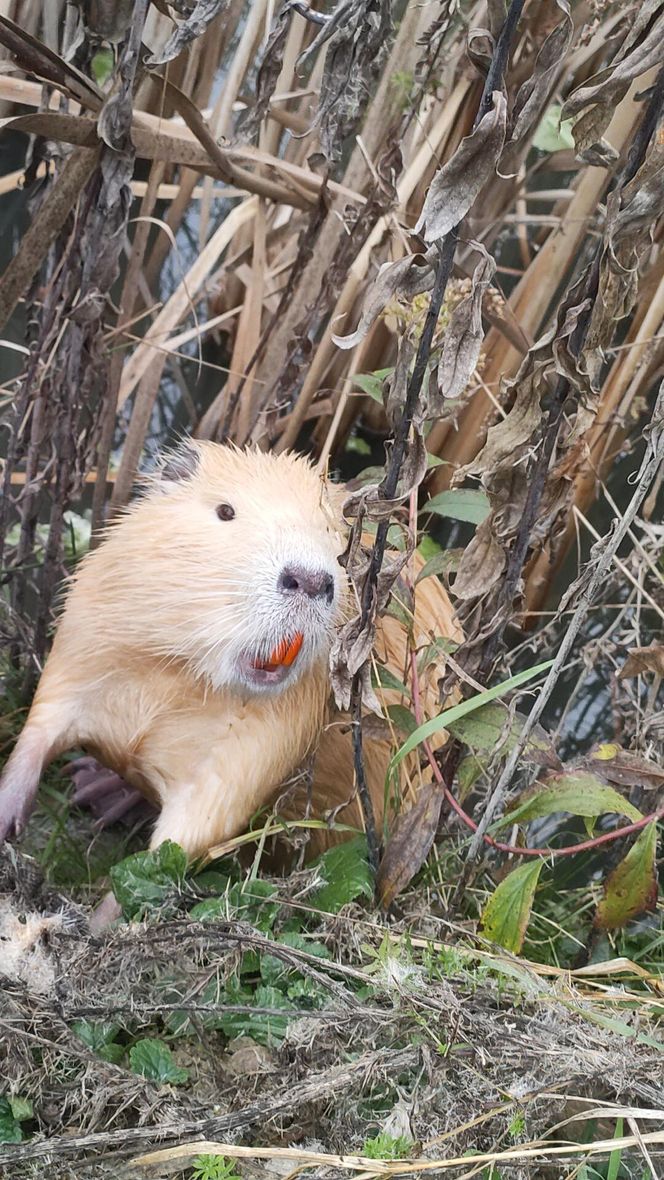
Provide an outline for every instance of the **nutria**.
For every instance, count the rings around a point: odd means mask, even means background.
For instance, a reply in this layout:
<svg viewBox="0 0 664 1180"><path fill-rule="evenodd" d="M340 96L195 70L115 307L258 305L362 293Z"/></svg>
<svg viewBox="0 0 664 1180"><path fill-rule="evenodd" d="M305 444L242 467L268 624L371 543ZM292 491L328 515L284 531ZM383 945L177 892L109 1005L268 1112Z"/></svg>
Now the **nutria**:
<svg viewBox="0 0 664 1180"><path fill-rule="evenodd" d="M172 838L192 857L244 830L251 818L314 749L313 808L319 816L346 805L342 820L358 823L361 815L353 796L353 761L349 718L330 710L328 659L332 639L348 607L347 583L338 559L343 548L342 489L321 478L305 458L190 441L182 446L149 482L145 492L108 531L104 541L79 564L27 721L0 781L0 840L20 832L32 808L42 771L55 756L81 746L113 772L97 781L97 790L116 788L118 775L160 808L150 847ZM417 586L413 629L416 648L430 643L433 636L461 637L447 595L435 577ZM399 680L408 680L406 627L389 614L379 624L376 653ZM371 737L371 724L364 744L368 782L378 820L383 816L385 773L390 753L389 733ZM420 688L425 716L437 712L441 656L422 674ZM416 787L417 763L405 764L404 788ZM379 690L385 705L401 700L398 689Z"/></svg>

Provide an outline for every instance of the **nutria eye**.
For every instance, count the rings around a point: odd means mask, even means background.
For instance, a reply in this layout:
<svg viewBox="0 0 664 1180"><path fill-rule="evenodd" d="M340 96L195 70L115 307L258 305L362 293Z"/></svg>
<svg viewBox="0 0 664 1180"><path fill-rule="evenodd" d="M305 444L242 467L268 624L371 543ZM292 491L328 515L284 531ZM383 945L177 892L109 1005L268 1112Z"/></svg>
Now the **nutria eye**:
<svg viewBox="0 0 664 1180"><path fill-rule="evenodd" d="M221 521L229 521L235 518L235 510L229 503L222 503L216 507L216 511L217 515Z"/></svg>

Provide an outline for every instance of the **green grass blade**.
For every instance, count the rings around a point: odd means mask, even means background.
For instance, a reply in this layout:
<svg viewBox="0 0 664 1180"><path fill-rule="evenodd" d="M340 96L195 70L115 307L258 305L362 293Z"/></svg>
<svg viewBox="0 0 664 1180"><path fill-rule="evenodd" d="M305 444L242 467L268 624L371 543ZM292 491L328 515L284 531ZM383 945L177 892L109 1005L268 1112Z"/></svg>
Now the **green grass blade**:
<svg viewBox="0 0 664 1180"><path fill-rule="evenodd" d="M390 764L389 772L393 771L400 762L405 757L423 741L443 729L450 723L459 719L471 712L532 679L551 667L553 660L549 660L524 671L495 686L480 693L468 700L444 710L442 713L419 726L402 745L394 756Z"/></svg>

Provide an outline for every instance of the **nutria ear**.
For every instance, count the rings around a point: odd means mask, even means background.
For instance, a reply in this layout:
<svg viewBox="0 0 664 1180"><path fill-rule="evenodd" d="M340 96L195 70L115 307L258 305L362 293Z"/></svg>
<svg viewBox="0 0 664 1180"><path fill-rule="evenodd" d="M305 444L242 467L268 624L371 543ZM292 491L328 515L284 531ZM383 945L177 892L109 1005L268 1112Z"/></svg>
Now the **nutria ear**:
<svg viewBox="0 0 664 1180"><path fill-rule="evenodd" d="M200 450L192 441L186 441L175 450L164 457L164 461L159 473L159 480L167 483L178 482L191 478L196 472L200 462Z"/></svg>

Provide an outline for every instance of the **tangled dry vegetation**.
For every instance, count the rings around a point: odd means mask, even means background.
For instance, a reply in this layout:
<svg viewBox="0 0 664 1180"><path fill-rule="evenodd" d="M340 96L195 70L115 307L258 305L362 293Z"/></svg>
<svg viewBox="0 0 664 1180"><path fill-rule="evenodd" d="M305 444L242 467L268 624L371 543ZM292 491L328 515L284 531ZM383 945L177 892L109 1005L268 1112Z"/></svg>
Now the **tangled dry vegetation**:
<svg viewBox="0 0 664 1180"><path fill-rule="evenodd" d="M5 848L0 869L1 1005L0 1169L7 1175L224 1177L341 1170L367 1177L436 1169L460 1176L656 1177L662 1161L664 1102L656 1024L661 1008L656 829L662 814L663 545L660 498L664 447L664 5L656 0L398 3L387 0L141 0L9 1L0 5L2 133L17 166L0 179L14 250L0 279L4 485L0 509L6 744L45 656L62 576L109 516L128 502L138 473L180 432L273 448L306 447L319 465L355 479L346 508L351 534L345 561L358 603L333 652L333 688L355 719L357 788L362 793L362 735L382 671L370 658L374 619L385 608L409 617L409 556L419 543L428 576L444 578L466 631L440 692L449 739L440 758L428 746L417 694L432 653L413 650L390 719L397 757L421 744L422 778L388 840L368 821L365 845L277 882L257 873L270 822L251 836L258 853L248 877L228 848L212 868L190 877L172 847L161 857L124 861L112 880L130 923L96 940L89 935L86 904L121 847L80 819L66 834L67 799L60 778L51 777L29 848L42 864ZM367 919L375 872L389 923ZM530 679L541 682L533 706L504 695Z"/></svg>

